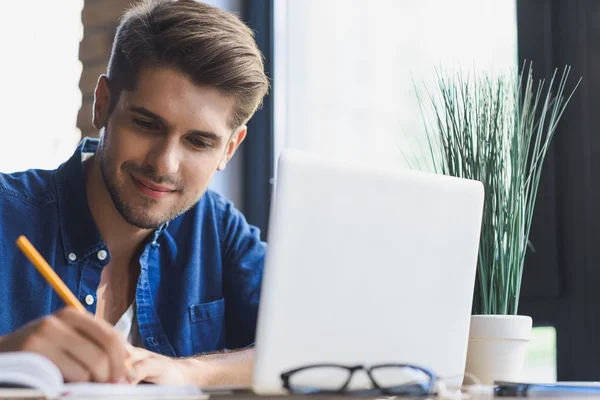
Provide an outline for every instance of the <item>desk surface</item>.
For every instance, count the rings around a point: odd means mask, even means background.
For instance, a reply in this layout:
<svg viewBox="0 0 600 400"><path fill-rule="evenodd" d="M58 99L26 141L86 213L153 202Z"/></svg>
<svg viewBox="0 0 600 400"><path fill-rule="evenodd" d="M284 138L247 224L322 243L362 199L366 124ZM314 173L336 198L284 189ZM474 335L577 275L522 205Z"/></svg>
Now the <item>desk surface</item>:
<svg viewBox="0 0 600 400"><path fill-rule="evenodd" d="M358 399L377 400L383 399L387 400L394 399L393 397L385 396L370 398L352 396L332 395L295 395L291 396L283 395L276 395L260 396L255 394L248 390L237 390L234 392L206 393L210 396L209 400L258 400L260 399L271 400L354 400ZM10 389L0 389L0 399L25 399L29 400L46 399L45 397L41 396L39 391L28 389ZM441 396L435 397L431 397L432 400L440 399L441 400L492 400L496 399L515 400L522 400L525 398L511 398L507 397L499 398L495 398L489 393L485 394L465 394L464 397L447 397ZM411 398L405 397L397 397L398 400L425 399L422 397ZM173 397L173 399L182 400L182 397ZM161 397L159 399L168 400L168 397ZM119 399L129 399L126 397L119 397ZM103 400L99 397L92 400ZM117 397L111 397L110 400L115 400ZM192 400L192 398L187 398L185 399ZM553 397L547 397L548 400Z"/></svg>

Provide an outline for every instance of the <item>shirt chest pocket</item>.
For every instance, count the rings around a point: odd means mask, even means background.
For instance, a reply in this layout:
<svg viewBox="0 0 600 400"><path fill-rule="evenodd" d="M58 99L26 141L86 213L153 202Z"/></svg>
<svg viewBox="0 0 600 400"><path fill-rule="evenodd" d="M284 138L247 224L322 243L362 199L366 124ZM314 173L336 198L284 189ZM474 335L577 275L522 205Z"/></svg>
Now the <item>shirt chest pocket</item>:
<svg viewBox="0 0 600 400"><path fill-rule="evenodd" d="M225 345L225 304L224 299L221 299L211 302L192 305L189 308L192 342L193 354L209 352L224 349Z"/></svg>

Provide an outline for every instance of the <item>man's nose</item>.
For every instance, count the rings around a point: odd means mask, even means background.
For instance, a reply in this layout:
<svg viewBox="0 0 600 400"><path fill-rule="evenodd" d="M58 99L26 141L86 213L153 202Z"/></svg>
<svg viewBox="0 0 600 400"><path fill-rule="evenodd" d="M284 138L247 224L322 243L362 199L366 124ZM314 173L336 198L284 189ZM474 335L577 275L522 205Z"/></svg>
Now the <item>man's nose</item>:
<svg viewBox="0 0 600 400"><path fill-rule="evenodd" d="M180 150L176 139L167 138L157 143L147 157L147 162L153 166L157 175L162 176L173 174L179 171L181 156Z"/></svg>

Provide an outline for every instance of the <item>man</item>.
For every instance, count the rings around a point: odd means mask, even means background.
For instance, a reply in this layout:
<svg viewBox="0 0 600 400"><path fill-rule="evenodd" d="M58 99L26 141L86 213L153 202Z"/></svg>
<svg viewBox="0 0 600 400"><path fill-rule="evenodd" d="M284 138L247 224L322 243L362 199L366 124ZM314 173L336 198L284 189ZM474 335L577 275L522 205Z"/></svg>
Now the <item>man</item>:
<svg viewBox="0 0 600 400"><path fill-rule="evenodd" d="M255 330L265 244L259 240L259 234L229 202L206 188L215 171L224 169L246 135L246 123L258 107L268 88L261 57L250 30L237 17L193 0L140 2L125 14L118 28L106 75L100 76L95 92L93 123L99 131L99 140L84 139L71 158L54 171L35 170L0 176L0 299L0 351L33 351L46 356L58 366L67 381L182 383L204 385L250 382ZM79 313L66 306L20 252L14 242L21 233L29 238L90 313ZM134 377L128 377L124 360L133 365Z"/></svg>

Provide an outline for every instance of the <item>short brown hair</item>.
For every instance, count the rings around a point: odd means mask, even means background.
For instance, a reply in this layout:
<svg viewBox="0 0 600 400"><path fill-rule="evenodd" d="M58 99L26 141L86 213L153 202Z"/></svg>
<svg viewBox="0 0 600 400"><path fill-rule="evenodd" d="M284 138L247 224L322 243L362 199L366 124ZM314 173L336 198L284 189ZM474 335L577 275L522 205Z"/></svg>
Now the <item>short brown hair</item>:
<svg viewBox="0 0 600 400"><path fill-rule="evenodd" d="M269 83L265 74L262 55L255 41L252 30L233 14L194 0L143 0L125 12L117 29L108 66L108 77L113 98L111 111L122 90L134 90L138 74L142 68L157 66L167 66L176 68L189 77L195 84L214 86L222 93L234 99L234 108L229 122L232 129L247 122L260 105L268 89Z"/></svg>

